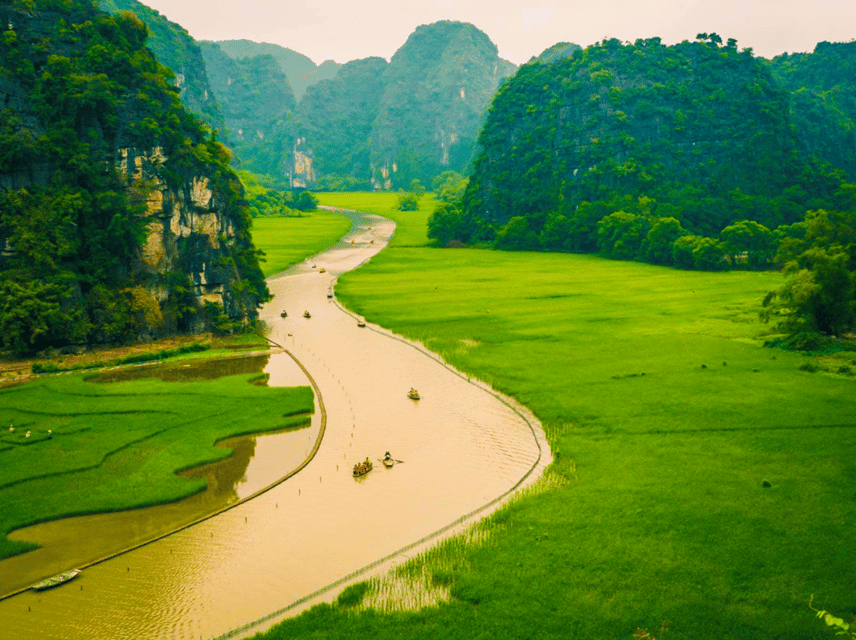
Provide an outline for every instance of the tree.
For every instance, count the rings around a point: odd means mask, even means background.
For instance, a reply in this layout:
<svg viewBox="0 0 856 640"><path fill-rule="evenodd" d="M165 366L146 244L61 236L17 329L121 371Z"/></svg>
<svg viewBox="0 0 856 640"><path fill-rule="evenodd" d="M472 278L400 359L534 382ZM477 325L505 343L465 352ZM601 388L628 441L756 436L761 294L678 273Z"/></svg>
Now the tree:
<svg viewBox="0 0 856 640"><path fill-rule="evenodd" d="M650 221L645 217L623 211L618 211L603 218L598 224L598 249L605 255L617 259L631 260L640 256L643 242L647 235L651 225Z"/></svg>
<svg viewBox="0 0 856 640"><path fill-rule="evenodd" d="M838 244L828 248L815 246L805 251L795 260L788 263L783 273L790 278L780 290L768 293L763 303L762 317L767 321L774 315L783 318L778 326L793 334L801 332L819 332L831 335L839 335L852 328L856 319L856 301L854 297L854 274L851 268L852 255Z"/></svg>
<svg viewBox="0 0 856 640"><path fill-rule="evenodd" d="M468 183L468 178L455 171L448 170L435 177L432 181L432 189L437 199L446 202L459 202L462 198Z"/></svg>
<svg viewBox="0 0 856 640"><path fill-rule="evenodd" d="M534 231L530 230L528 219L520 215L511 218L497 234L495 246L501 249L531 249L537 247L537 237Z"/></svg>
<svg viewBox="0 0 856 640"><path fill-rule="evenodd" d="M750 266L758 268L766 266L772 259L775 252L775 238L773 232L765 226L751 220L743 220L727 227L720 232L720 237L731 259L732 263L735 267L742 259L742 254L746 254L746 260Z"/></svg>
<svg viewBox="0 0 856 640"><path fill-rule="evenodd" d="M644 245L644 254L646 259L654 264L669 265L674 264L673 245L678 238L689 234L674 217L656 218L647 235Z"/></svg>

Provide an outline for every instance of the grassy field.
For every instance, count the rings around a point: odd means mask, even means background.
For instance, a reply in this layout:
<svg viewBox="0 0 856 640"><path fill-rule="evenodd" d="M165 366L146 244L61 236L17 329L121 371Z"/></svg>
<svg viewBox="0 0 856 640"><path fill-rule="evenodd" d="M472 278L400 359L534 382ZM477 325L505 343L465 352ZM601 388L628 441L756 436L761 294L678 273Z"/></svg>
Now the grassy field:
<svg viewBox="0 0 856 640"><path fill-rule="evenodd" d="M8 540L5 536L14 528L67 516L119 510L174 501L205 489L205 480L176 477L175 472L229 456L231 451L213 444L227 437L306 425L313 410L313 395L310 387L270 388L249 383L260 374L249 374L183 382L164 382L155 378L106 384L84 381L84 374L43 377L27 384L0 390L0 505L0 559L27 550L29 545Z"/></svg>
<svg viewBox="0 0 856 640"><path fill-rule="evenodd" d="M348 193L331 192L316 194L320 204L356 210L379 215L392 219L398 224L391 245L400 247L411 246L423 246L427 244L427 221L437 203L432 194L428 192L420 199L420 210L406 212L396 209L398 194L381 192L375 193L366 192Z"/></svg>
<svg viewBox="0 0 856 640"><path fill-rule="evenodd" d="M338 282L337 295L345 304L368 319L428 345L456 365L522 401L542 419L557 460L548 471L554 488L519 500L491 518L489 539L477 546L461 546L455 561L429 552L424 565L453 595L449 603L415 612L382 613L343 606L321 606L272 630L264 638L349 638L362 633L377 638L631 638L639 627L655 633L668 620L667 639L798 639L831 637L807 605L812 594L816 605L848 618L856 605L856 457L856 381L848 375L800 370L819 359L761 346L766 327L756 317L764 293L782 283L780 274L687 272L578 255L393 247ZM366 196L357 193L351 205L343 194L338 205L357 209ZM403 238L417 233L403 228Z"/></svg>
<svg viewBox="0 0 856 640"><path fill-rule="evenodd" d="M321 210L308 212L302 217L270 217L253 219L252 235L256 246L265 252L265 262L260 263L265 277L281 272L332 245L350 229L350 221L340 215Z"/></svg>

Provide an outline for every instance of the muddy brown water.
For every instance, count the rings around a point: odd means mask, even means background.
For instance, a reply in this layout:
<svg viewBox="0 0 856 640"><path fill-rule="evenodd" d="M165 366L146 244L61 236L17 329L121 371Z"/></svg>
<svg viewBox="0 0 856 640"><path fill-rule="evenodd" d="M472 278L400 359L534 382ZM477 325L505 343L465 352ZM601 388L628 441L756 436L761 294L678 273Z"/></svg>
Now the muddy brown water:
<svg viewBox="0 0 856 640"><path fill-rule="evenodd" d="M466 515L481 510L525 481L531 483L549 462L549 451L535 420L479 385L472 383L424 352L374 326L361 327L327 295L336 277L367 260L384 246L395 229L391 220L348 212L355 225L337 246L268 281L275 299L261 311L271 329L270 338L292 353L306 368L320 390L327 416L326 430L316 455L303 470L274 488L223 513L86 570L72 582L48 591L23 593L0 602L0 639L183 639L249 635L272 623L271 613L294 614L301 606L285 611L291 603L332 600L346 575L358 579L403 561L420 549L412 544L434 535ZM222 501L249 495L299 465L318 436L319 411L310 428L257 438L238 447L216 482ZM68 519L15 532L17 538L42 541L44 549L0 562L0 581L14 562L24 568L35 554L50 549L55 568L68 568L71 539L109 537L113 531L146 533L138 512L164 510L172 515L147 516L159 523L205 508L192 500L120 514ZM264 367L271 385L308 384L288 352L272 353ZM353 464L369 457L376 468L362 479L352 477ZM388 449L400 463L387 470L378 461ZM414 402L406 396L411 386L418 389L423 399Z"/></svg>

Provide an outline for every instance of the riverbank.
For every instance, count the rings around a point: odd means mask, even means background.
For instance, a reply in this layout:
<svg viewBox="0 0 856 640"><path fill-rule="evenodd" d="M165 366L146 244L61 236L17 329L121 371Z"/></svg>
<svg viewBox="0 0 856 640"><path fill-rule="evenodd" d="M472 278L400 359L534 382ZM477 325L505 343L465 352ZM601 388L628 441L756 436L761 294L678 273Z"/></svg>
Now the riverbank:
<svg viewBox="0 0 856 640"><path fill-rule="evenodd" d="M460 369L513 396L541 417L557 460L548 472L560 479L551 490L518 501L493 516L491 533L476 546L461 545L451 560L435 561L431 551L409 574L426 572L431 583L447 588L452 598L441 607L381 614L348 601L337 607L322 606L272 629L264 638L348 638L365 633L379 638L478 637L631 638L639 627L655 632L667 620L669 638L797 639L826 637L807 604L814 593L815 606L844 614L852 607L853 531L856 464L849 453L856 447L856 396L851 375L812 368L814 357L762 347L767 329L756 315L765 292L781 284L775 273L695 273L578 255L392 247L364 267L339 279L336 296L358 315L426 345ZM402 228L408 224L408 214L389 212ZM370 603L371 587L361 597Z"/></svg>

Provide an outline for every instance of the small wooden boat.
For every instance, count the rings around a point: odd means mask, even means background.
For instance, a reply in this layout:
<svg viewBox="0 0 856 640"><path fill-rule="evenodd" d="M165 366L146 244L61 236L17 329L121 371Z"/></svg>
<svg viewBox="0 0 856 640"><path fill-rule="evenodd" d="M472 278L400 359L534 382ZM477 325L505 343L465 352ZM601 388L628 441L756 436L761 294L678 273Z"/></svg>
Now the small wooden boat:
<svg viewBox="0 0 856 640"><path fill-rule="evenodd" d="M326 273L326 268L322 267L319 269L319 273Z"/></svg>
<svg viewBox="0 0 856 640"><path fill-rule="evenodd" d="M328 293L327 296L328 299L332 299L333 298L333 294L332 293Z"/></svg>
<svg viewBox="0 0 856 640"><path fill-rule="evenodd" d="M304 318L311 318L311 315L309 311L307 310L306 310L303 315Z"/></svg>
<svg viewBox="0 0 856 640"><path fill-rule="evenodd" d="M367 325L366 324L364 321L358 321L357 326L363 328Z"/></svg>
<svg viewBox="0 0 856 640"><path fill-rule="evenodd" d="M387 468L391 468L395 465L395 460L391 458L385 458L382 460L382 464Z"/></svg>
<svg viewBox="0 0 856 640"><path fill-rule="evenodd" d="M418 392L415 388L411 388L407 395L407 397L413 400L420 400L421 398Z"/></svg>
<svg viewBox="0 0 856 640"><path fill-rule="evenodd" d="M368 460L354 465L353 472L353 477L359 477L365 475L371 471L372 471L373 467L372 463Z"/></svg>
<svg viewBox="0 0 856 640"><path fill-rule="evenodd" d="M39 591L55 587L71 580L81 573L80 569L72 569L74 570L67 571L42 581L30 587L34 590Z"/></svg>
<svg viewBox="0 0 856 640"><path fill-rule="evenodd" d="M280 315L282 319L287 317L287 312L283 310Z"/></svg>

